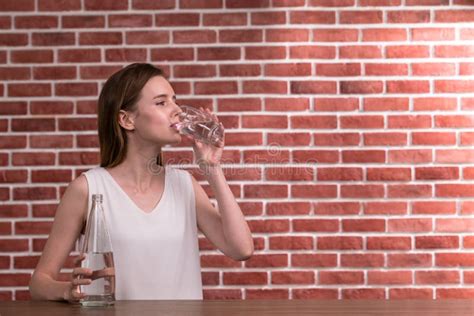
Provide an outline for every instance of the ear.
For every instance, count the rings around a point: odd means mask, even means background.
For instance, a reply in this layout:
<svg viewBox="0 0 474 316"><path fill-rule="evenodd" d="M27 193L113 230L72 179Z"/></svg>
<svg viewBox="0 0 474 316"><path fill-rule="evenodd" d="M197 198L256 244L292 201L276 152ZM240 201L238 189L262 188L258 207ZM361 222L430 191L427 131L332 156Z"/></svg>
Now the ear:
<svg viewBox="0 0 474 316"><path fill-rule="evenodd" d="M133 131L135 127L134 126L134 119L132 114L124 110L120 110L118 117L118 121L121 127L125 129L126 130Z"/></svg>

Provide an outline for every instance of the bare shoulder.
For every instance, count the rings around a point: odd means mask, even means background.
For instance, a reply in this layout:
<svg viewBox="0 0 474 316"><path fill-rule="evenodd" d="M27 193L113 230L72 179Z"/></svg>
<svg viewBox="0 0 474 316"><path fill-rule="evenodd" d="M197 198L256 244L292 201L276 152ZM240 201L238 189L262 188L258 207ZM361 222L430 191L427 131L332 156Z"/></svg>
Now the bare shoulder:
<svg viewBox="0 0 474 316"><path fill-rule="evenodd" d="M73 214L79 216L85 219L87 214L88 194L88 183L86 178L84 175L80 175L80 176L73 180L68 186L60 202L59 209L62 210L69 210L69 212L76 212L79 214Z"/></svg>

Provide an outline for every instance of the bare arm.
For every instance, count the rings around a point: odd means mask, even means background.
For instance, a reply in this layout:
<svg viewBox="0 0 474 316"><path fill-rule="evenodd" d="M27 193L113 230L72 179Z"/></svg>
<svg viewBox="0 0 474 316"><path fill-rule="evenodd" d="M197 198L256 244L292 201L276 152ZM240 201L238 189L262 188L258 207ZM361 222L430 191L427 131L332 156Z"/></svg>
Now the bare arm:
<svg viewBox="0 0 474 316"><path fill-rule="evenodd" d="M226 255L236 260L246 260L252 255L254 248L252 236L247 223L227 183L221 167L219 165L211 167L208 167L205 173L208 181L217 199L219 211L214 208L204 190L193 177L193 184L195 195L198 226L200 229L213 244Z"/></svg>
<svg viewBox="0 0 474 316"><path fill-rule="evenodd" d="M39 300L69 300L72 286L72 282L58 281L59 273L76 241L84 224L87 213L88 191L87 181L84 176L80 176L69 185L57 209L53 225L48 239L40 259L30 281L29 287L32 299Z"/></svg>

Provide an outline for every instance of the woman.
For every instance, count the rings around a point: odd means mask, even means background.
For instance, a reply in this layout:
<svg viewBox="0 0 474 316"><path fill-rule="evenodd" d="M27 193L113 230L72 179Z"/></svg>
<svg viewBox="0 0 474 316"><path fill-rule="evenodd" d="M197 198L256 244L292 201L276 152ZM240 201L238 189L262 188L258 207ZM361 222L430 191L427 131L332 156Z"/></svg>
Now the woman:
<svg viewBox="0 0 474 316"><path fill-rule="evenodd" d="M220 142L219 147L193 141L195 156L216 197L219 211L214 208L203 189L187 171L161 166L161 150L164 145L180 143L182 137L172 124L177 122L180 111L173 89L161 70L149 64L136 63L130 65L111 76L104 85L99 98L98 125L100 146L101 166L88 171L77 178L69 185L60 202L49 238L30 282L30 291L33 299L78 301L84 294L78 292L78 286L90 284L91 271L78 267L73 270L71 282L58 281L59 272L79 236L84 229L92 194L99 193L104 195L104 209L114 252L116 276L116 299L202 299L202 288L197 237L197 228L224 254L236 260L247 260L253 252L253 240L247 223L226 181L219 163L222 155L224 143ZM84 257L78 257L75 262L77 267Z"/></svg>

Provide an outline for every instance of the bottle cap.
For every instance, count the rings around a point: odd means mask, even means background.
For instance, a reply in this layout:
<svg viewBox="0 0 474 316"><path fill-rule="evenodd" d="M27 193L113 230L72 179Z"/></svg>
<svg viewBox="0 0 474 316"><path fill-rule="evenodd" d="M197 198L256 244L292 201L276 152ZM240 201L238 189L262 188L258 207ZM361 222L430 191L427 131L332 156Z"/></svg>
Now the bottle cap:
<svg viewBox="0 0 474 316"><path fill-rule="evenodd" d="M103 195L101 194L93 194L92 196L92 200L98 202L102 202L103 198Z"/></svg>

